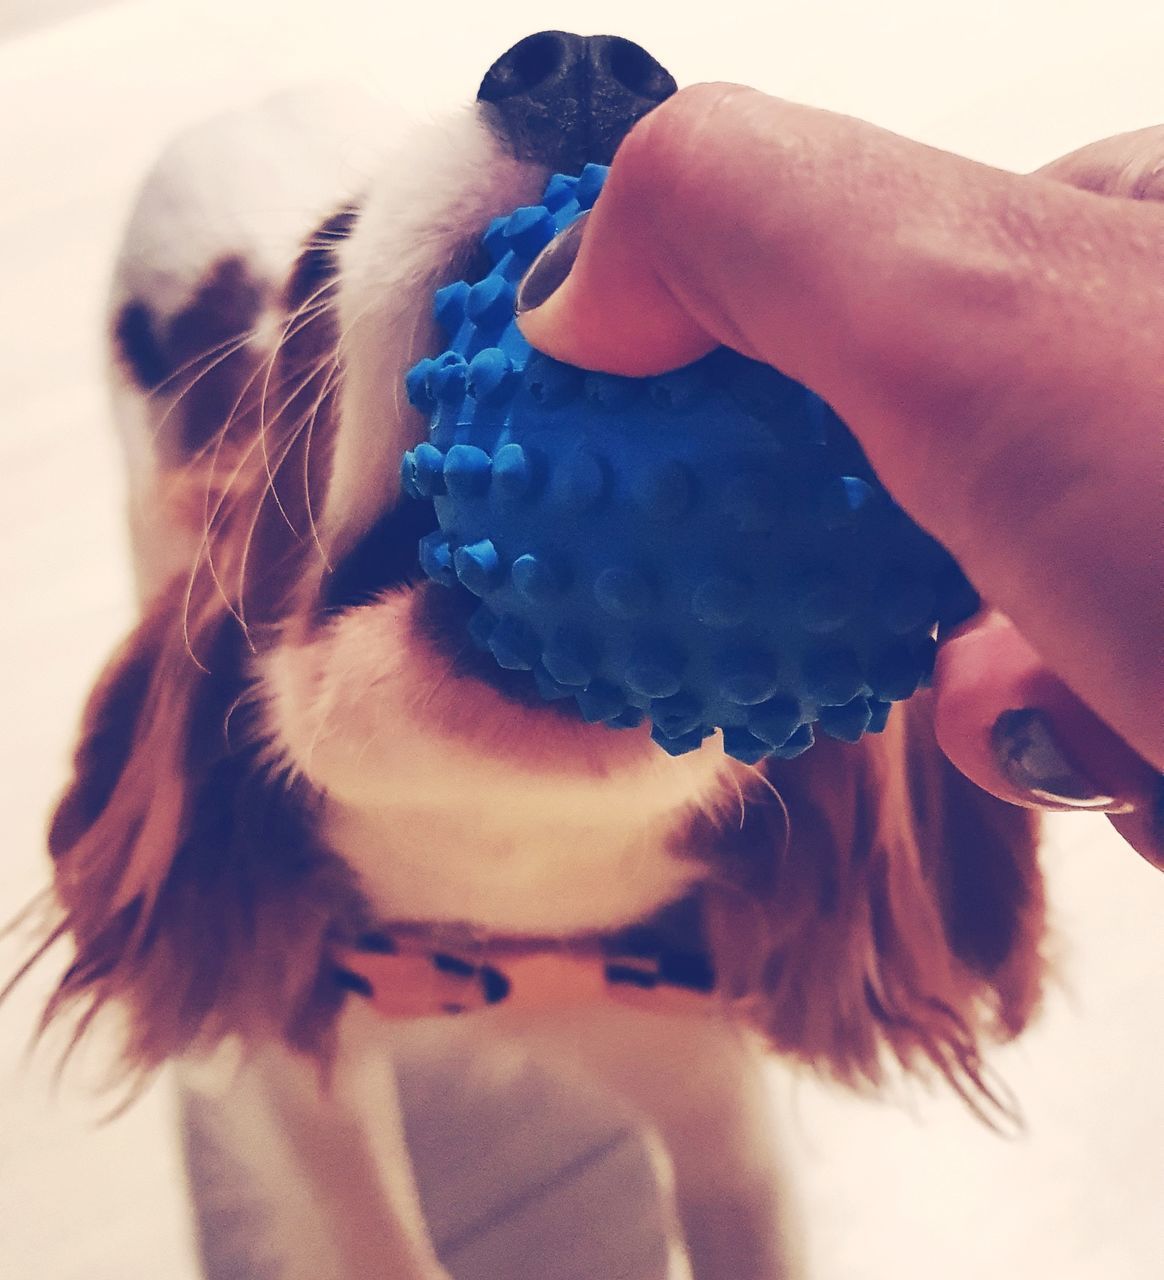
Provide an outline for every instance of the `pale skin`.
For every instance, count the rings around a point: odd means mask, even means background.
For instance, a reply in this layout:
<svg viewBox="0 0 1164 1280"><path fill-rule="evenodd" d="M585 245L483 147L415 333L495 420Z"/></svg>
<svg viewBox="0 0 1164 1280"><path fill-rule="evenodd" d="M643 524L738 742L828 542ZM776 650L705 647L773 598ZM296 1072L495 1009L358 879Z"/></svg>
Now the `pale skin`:
<svg viewBox="0 0 1164 1280"><path fill-rule="evenodd" d="M1004 172L927 147L855 120L793 105L736 85L699 85L675 95L636 126L619 151L566 283L520 322L531 343L564 361L641 377L684 365L721 342L778 367L821 393L848 422L895 499L955 554L990 606L943 641L936 675L938 734L950 759L981 787L1015 803L1048 807L1002 775L990 746L990 728L1005 709L1038 707L1072 760L1112 798L1113 822L1143 855L1164 866L1159 797L1164 760L1164 184L1164 126L1104 140L1026 176Z"/></svg>

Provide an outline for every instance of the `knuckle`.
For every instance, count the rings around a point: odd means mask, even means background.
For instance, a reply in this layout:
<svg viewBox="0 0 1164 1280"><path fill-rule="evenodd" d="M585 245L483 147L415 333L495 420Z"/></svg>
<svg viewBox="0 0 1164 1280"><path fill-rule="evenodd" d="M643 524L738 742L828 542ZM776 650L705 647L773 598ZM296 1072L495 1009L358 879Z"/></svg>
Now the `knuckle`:
<svg viewBox="0 0 1164 1280"><path fill-rule="evenodd" d="M646 191L690 179L704 170L708 160L733 145L732 134L747 102L764 96L755 91L730 83L703 83L681 89L641 119L625 138L615 159L615 174L624 183Z"/></svg>

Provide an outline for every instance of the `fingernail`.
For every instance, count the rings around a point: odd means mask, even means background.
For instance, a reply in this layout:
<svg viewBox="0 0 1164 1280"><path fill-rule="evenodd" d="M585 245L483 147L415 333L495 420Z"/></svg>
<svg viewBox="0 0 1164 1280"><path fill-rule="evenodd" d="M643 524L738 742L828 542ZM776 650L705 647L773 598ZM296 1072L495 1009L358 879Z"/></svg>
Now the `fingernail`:
<svg viewBox="0 0 1164 1280"><path fill-rule="evenodd" d="M572 222L539 253L518 286L515 303L515 314L520 315L541 305L551 297L566 279L575 262L590 211L585 211Z"/></svg>
<svg viewBox="0 0 1164 1280"><path fill-rule="evenodd" d="M1014 785L1040 802L1084 810L1100 810L1108 812L1128 812L1133 807L1104 792L1073 764L1065 754L1046 715L1036 709L1016 709L1003 712L994 724L991 734L991 744L1002 773Z"/></svg>

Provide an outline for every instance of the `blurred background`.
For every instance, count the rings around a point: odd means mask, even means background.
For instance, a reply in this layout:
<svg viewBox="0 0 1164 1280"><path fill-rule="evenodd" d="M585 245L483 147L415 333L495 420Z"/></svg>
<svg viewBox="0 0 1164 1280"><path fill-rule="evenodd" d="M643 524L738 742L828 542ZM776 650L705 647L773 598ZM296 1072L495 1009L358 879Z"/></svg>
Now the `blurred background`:
<svg viewBox="0 0 1164 1280"><path fill-rule="evenodd" d="M103 298L119 230L143 170L168 136L185 124L290 84L333 79L355 81L411 114L424 116L470 100L487 65L520 36L549 27L616 33L642 42L683 82L726 78L856 116L1000 166L1027 169L1097 137L1164 120L1164 7L1156 0L806 0L671 5L645 0L407 6L369 0L0 0L0 601L0 810L7 826L0 863L0 917L9 918L47 883L42 836L86 689L133 613L117 451L108 417L102 367ZM1038 1028L994 1062L1025 1112L1026 1132L1005 1139L983 1129L951 1098L917 1091L884 1101L848 1098L774 1064L771 1075L810 1236L813 1276L828 1280L1029 1280L1150 1280L1163 1274L1164 1094L1157 1052L1164 1056L1164 880L1127 851L1098 818L1052 823L1045 858L1051 886L1057 980ZM126 1113L102 1124L117 1098L97 1095L99 1051L54 1086L54 1048L25 1055L37 1012L64 958L56 953L0 1009L0 1275L15 1280L192 1280L195 1274L164 1080ZM0 941L0 976L13 971L28 941L19 935Z"/></svg>

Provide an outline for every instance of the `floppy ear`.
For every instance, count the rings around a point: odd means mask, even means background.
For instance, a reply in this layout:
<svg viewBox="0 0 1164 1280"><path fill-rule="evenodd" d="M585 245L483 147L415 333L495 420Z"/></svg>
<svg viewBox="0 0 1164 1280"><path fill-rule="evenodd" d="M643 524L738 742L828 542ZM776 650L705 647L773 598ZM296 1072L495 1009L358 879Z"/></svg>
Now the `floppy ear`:
<svg viewBox="0 0 1164 1280"><path fill-rule="evenodd" d="M768 769L772 790L751 795L738 830L719 832L717 847L724 876L709 901L709 924L716 961L728 993L739 998L774 1047L852 1084L882 1082L888 1057L910 1070L931 1064L968 1098L994 1101L982 1077L980 1041L1015 1036L1030 1018L1040 996L1043 901L1034 816L983 793L948 765L933 737L928 693L896 709L884 733L851 746L824 739L802 758Z"/></svg>
<svg viewBox="0 0 1164 1280"><path fill-rule="evenodd" d="M282 635L299 596L310 594L323 568L313 531L312 500L323 491L334 437L339 335L334 306L340 224L333 219L307 241L283 293L283 330L268 362L257 346L221 386L224 365L218 358L179 394L193 438L169 443L179 456L157 475L154 536L189 538L200 548L192 566L160 590L98 684L87 707L71 784L59 804L49 832L61 918L54 936L69 935L77 953L44 1014L46 1022L69 1008L80 1009L79 1036L105 1005L122 1005L127 1013L125 1063L142 1070L236 1032L253 1039L269 1035L307 1047L319 1047L339 997L325 962L330 930L354 931L360 903L347 871L315 838L316 797L303 784L277 777L267 761L249 664L257 650ZM246 272L232 272L214 301L230 316L255 304ZM215 311L209 304L183 322L204 327L184 337L215 355Z"/></svg>
<svg viewBox="0 0 1164 1280"><path fill-rule="evenodd" d="M313 839L311 801L264 770L255 708L247 704L246 646L236 619L226 610L205 636L197 663L187 648L179 583L160 595L103 675L88 704L70 786L59 804L50 831L61 932L71 937L76 954L44 1014L46 1023L69 1007L79 1009L78 1037L104 1005L121 1005L127 1014L124 1060L131 1069L149 1070L171 1055L210 1045L234 1031L317 1045L335 1004L324 960L329 932L355 910L355 895L340 864Z"/></svg>

